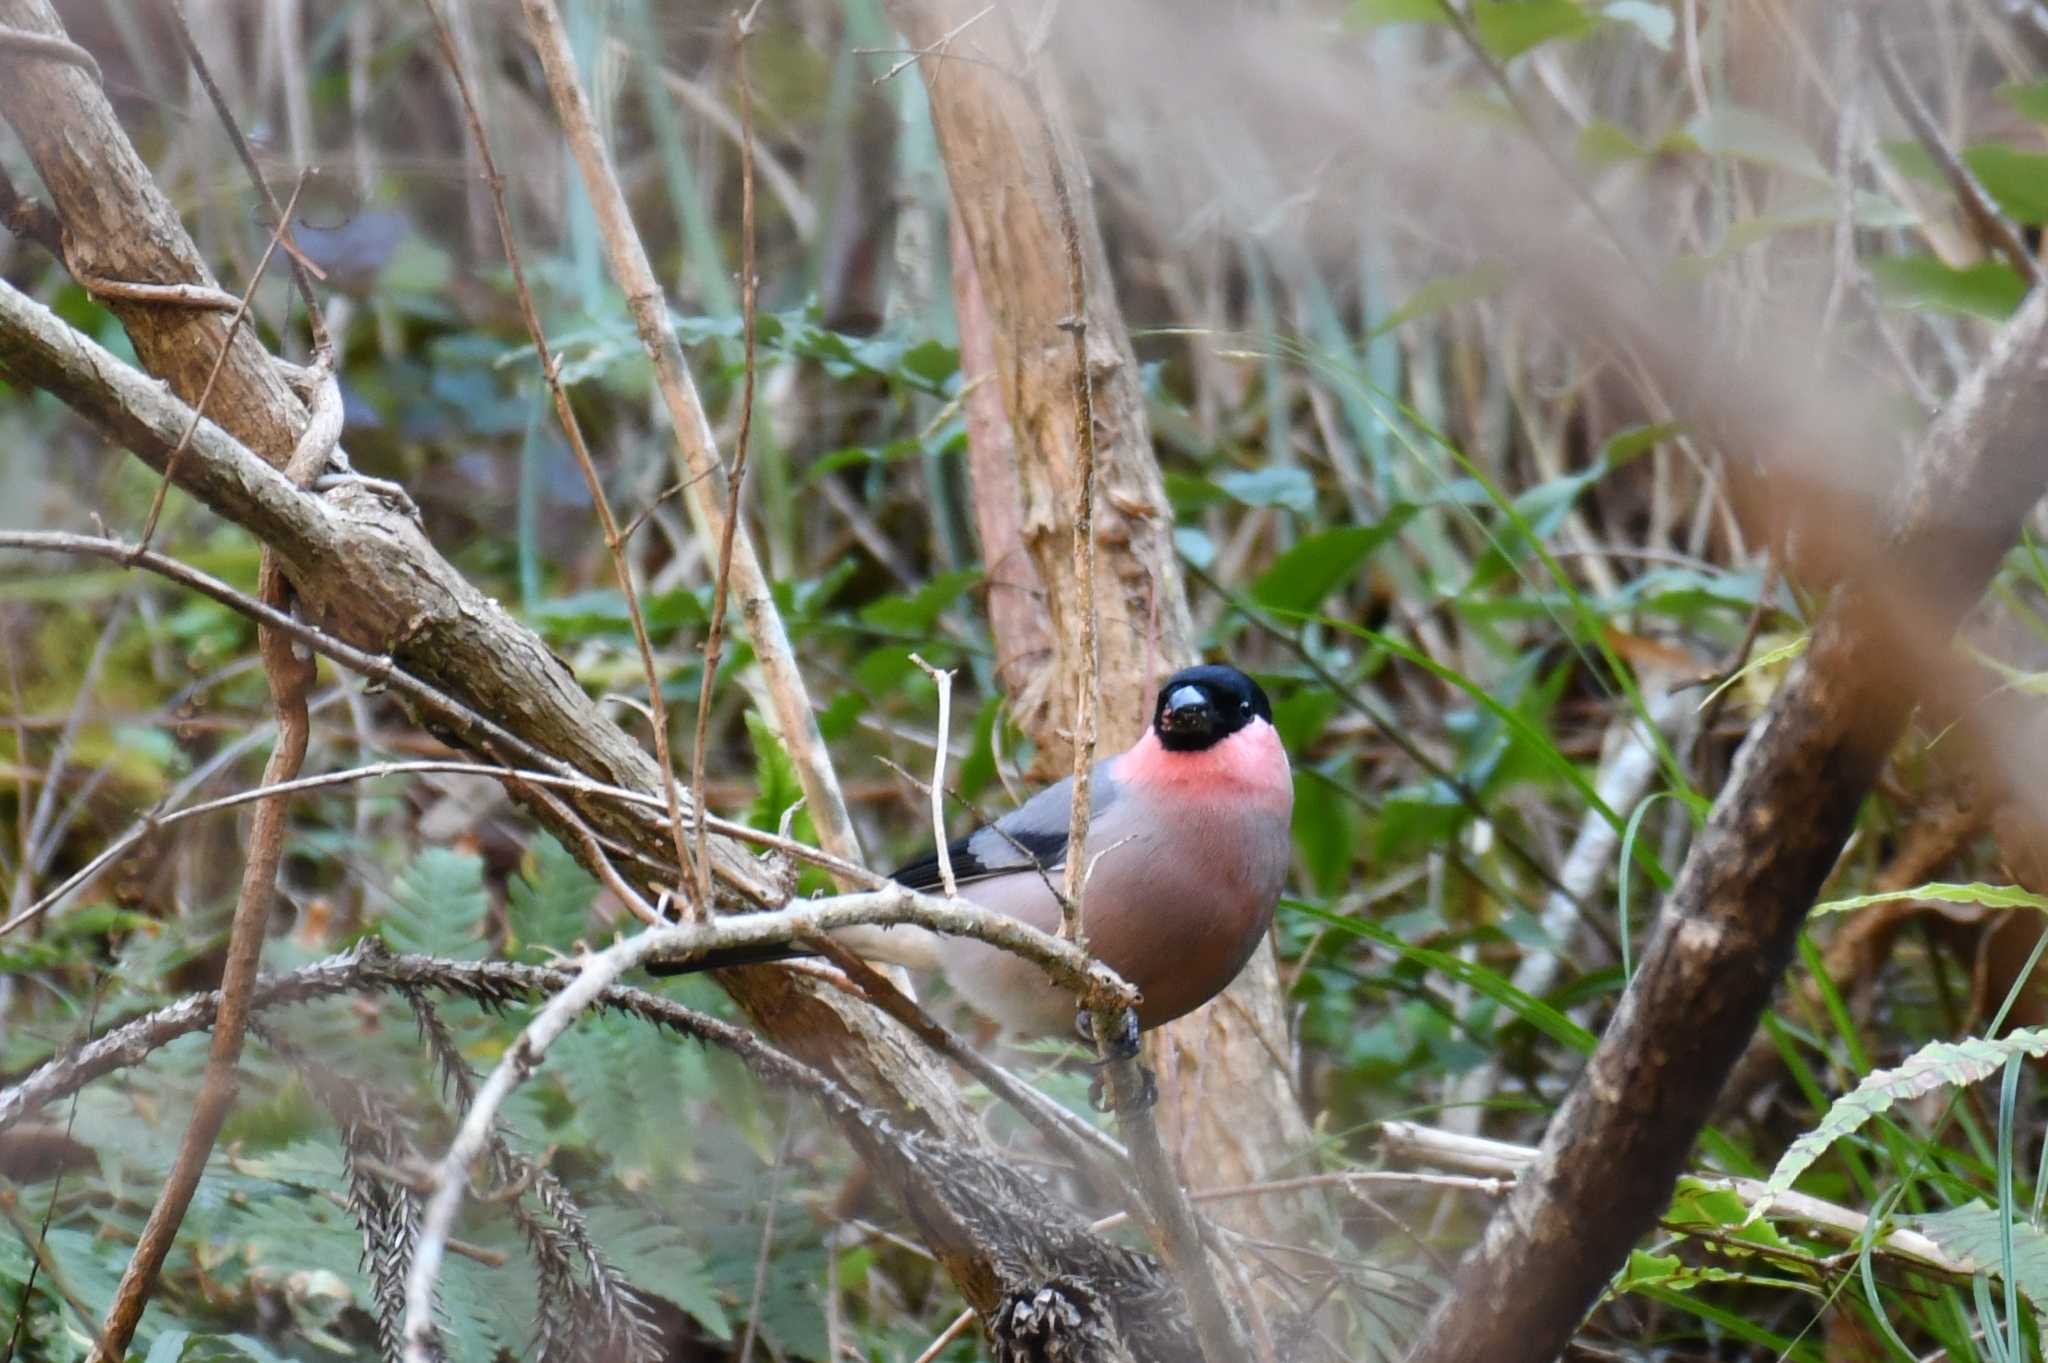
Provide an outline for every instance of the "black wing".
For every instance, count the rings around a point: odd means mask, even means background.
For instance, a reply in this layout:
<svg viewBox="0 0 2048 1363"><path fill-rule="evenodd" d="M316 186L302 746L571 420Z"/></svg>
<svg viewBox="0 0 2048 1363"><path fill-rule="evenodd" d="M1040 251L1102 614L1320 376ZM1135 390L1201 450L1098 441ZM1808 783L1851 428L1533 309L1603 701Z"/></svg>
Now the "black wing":
<svg viewBox="0 0 2048 1363"><path fill-rule="evenodd" d="M1000 825L980 828L968 836L948 843L948 851L957 883L965 883L1036 866L1047 871L1061 865L1068 842L1067 830L1010 829ZM898 869L889 878L910 888L922 891L940 889L943 883L937 855L933 852Z"/></svg>

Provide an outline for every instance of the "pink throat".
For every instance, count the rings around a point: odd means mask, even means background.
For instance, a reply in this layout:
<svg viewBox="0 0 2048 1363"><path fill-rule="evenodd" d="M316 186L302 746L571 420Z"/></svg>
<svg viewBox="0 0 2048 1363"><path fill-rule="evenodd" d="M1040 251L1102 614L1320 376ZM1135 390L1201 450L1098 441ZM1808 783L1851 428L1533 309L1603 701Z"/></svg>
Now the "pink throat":
<svg viewBox="0 0 2048 1363"><path fill-rule="evenodd" d="M1275 729L1264 719L1254 719L1250 724L1201 752L1174 752L1164 747L1155 732L1149 731L1117 760L1117 779L1153 789L1170 789L1188 800L1223 799L1278 805L1292 805L1292 778L1286 754Z"/></svg>

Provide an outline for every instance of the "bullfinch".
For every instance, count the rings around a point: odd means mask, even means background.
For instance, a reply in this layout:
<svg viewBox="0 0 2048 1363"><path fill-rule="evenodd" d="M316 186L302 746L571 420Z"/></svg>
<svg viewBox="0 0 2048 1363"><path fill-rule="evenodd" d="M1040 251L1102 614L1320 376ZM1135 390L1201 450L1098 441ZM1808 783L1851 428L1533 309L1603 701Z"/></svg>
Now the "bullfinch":
<svg viewBox="0 0 2048 1363"><path fill-rule="evenodd" d="M1201 665L1175 672L1160 689L1149 730L1130 748L1093 767L1087 857L1092 864L1082 896L1081 929L1091 953L1141 992L1136 1024L1146 1030L1189 1013L1230 985L1266 933L1290 863L1291 773L1266 694L1252 678L1230 666ZM1002 818L949 844L950 862L963 899L1050 932L1057 930L1072 806L1071 777L1045 789ZM970 1006L1016 1033L1045 1036L1065 1031L1075 1017L1074 999L1022 957L974 939L895 927L848 931L845 938L861 954L920 968L936 966ZM897 870L890 879L919 891L942 891L939 857L932 853ZM739 959L712 954L650 970L675 974L770 958L758 950Z"/></svg>

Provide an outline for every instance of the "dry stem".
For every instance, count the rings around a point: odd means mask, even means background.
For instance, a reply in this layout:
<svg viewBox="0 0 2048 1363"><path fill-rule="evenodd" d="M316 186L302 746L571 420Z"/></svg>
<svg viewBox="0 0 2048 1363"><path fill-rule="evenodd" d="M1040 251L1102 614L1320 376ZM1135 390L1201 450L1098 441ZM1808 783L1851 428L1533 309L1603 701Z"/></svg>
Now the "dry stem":
<svg viewBox="0 0 2048 1363"><path fill-rule="evenodd" d="M238 1089L237 1070L250 1014L250 1002L271 913L289 803L280 793L258 802L248 838L249 851L232 924L222 979L221 1000L200 1091L174 1162L110 1304L93 1356L102 1363L118 1363L124 1357ZM313 655L297 656L290 638L276 629L260 628L259 644L277 718L279 737L264 771L264 785L272 786L295 778L305 755L310 728L305 699L317 666ZM331 378L319 389L303 433L285 472L296 485L307 485L330 456L341 430L341 394ZM265 603L280 612L289 604L289 591L273 551L265 547L261 574Z"/></svg>
<svg viewBox="0 0 2048 1363"><path fill-rule="evenodd" d="M635 228L577 72L568 38L553 0L521 0L563 129L596 213L610 269L626 298L680 446L686 499L705 544L722 543L732 496L711 431L670 321L663 294ZM795 763L816 828L825 848L848 862L860 862L860 850L834 769L817 728L808 693L763 570L744 526L734 525L732 584L774 703L778 727Z"/></svg>
<svg viewBox="0 0 2048 1363"><path fill-rule="evenodd" d="M681 873L678 882L689 882L689 858L669 741L669 726L657 666L623 540L580 426L560 380L559 363L553 356L526 280L504 196L504 179L499 173L452 36L434 0L424 0L457 88L484 173L520 310L560 422L591 496L627 609L648 690L653 736L662 778L671 835ZM699 865L696 885L699 915L710 915L710 870ZM707 852L700 837L696 853L700 864ZM693 778L692 791L700 789L700 776Z"/></svg>

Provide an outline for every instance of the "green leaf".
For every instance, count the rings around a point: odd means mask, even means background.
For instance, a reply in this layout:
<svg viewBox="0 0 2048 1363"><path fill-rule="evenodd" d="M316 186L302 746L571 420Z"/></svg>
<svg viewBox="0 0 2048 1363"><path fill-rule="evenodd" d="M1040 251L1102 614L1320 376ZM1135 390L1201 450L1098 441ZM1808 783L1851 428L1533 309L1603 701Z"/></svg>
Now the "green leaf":
<svg viewBox="0 0 2048 1363"><path fill-rule="evenodd" d="M2027 283L2011 266L1999 261L1986 260L1962 269L1952 268L1931 255L1872 259L1869 266L1881 297L1901 307L1953 312L1999 320L2007 318L2026 294Z"/></svg>
<svg viewBox="0 0 2048 1363"><path fill-rule="evenodd" d="M862 608L859 614L862 622L874 628L906 636L922 636L928 634L941 614L982 576L977 569L960 569L936 575L912 594L885 597Z"/></svg>
<svg viewBox="0 0 2048 1363"><path fill-rule="evenodd" d="M478 959L488 953L482 931L489 900L483 884L481 857L436 846L423 849L393 885L391 904L379 924L379 933L394 950L463 959Z"/></svg>
<svg viewBox="0 0 2048 1363"><path fill-rule="evenodd" d="M1261 507L1278 505L1305 516L1313 512L1315 501L1314 483L1309 474L1299 467L1274 465L1251 471L1233 471L1216 478L1216 484L1228 495L1246 506Z"/></svg>
<svg viewBox="0 0 2048 1363"><path fill-rule="evenodd" d="M1561 38L1576 38L1593 29L1598 21L1574 0L1473 0L1472 19L1481 43L1495 56L1505 62L1545 42Z"/></svg>
<svg viewBox="0 0 2048 1363"><path fill-rule="evenodd" d="M519 875L507 885L507 915L512 937L511 948L534 954L532 948L549 947L567 951L587 929L590 907L597 890L597 883L554 838L542 834L529 850Z"/></svg>
<svg viewBox="0 0 2048 1363"><path fill-rule="evenodd" d="M1416 946L1378 924L1362 919L1330 912L1315 905L1289 900L1286 907L1311 915L1336 930L1367 939L1401 957L1465 985L1502 1006L1550 1038L1582 1054L1590 1054L1597 1042L1593 1034L1553 1007L1519 989L1502 976L1454 954Z"/></svg>
<svg viewBox="0 0 2048 1363"><path fill-rule="evenodd" d="M1401 530L1418 509L1414 504L1400 503L1375 525L1345 527L1306 536L1267 567L1250 589L1252 597L1261 604L1276 609L1307 612L1314 609L1353 574L1366 559Z"/></svg>
<svg viewBox="0 0 2048 1363"><path fill-rule="evenodd" d="M1960 158L2002 210L2022 224L2037 225L2048 221L2048 154L2021 151L2005 143L1986 143L1966 149Z"/></svg>
<svg viewBox="0 0 2048 1363"><path fill-rule="evenodd" d="M748 823L765 831L776 831L784 814L805 798L795 763L769 721L757 711L749 709L746 713L746 723L756 756L757 791L748 811ZM798 813L791 827L792 834L802 841L813 844L816 836L808 810Z"/></svg>
<svg viewBox="0 0 2048 1363"><path fill-rule="evenodd" d="M1824 181L1831 179L1826 168L1799 132L1758 111L1734 106L1725 106L1697 116L1686 125L1685 136L1700 150L1711 155L1722 155L1766 165Z"/></svg>
<svg viewBox="0 0 2048 1363"><path fill-rule="evenodd" d="M2048 896L2037 895L2015 885L1994 885L1981 882L1959 883L1934 882L1908 889L1841 898L1817 904L1811 912L1816 915L1849 911L1881 903L1922 900L1961 904L1972 904L1995 909L2026 908L2048 911Z"/></svg>
<svg viewBox="0 0 2048 1363"><path fill-rule="evenodd" d="M1333 895L1346 885L1354 869L1361 833L1361 819L1356 806L1341 791L1330 789L1321 773L1303 765L1295 770L1296 799L1292 824L1293 839L1317 894Z"/></svg>
<svg viewBox="0 0 2048 1363"><path fill-rule="evenodd" d="M2038 1058L2048 1053L2048 1028L2022 1028L1995 1039L1977 1038L1929 1043L1893 1069L1872 1071L1849 1093L1836 1100L1815 1128L1796 1139L1778 1162L1753 1206L1752 1217L1778 1195L1789 1190L1798 1177L1835 1143L1900 1103L1939 1088L1975 1083L1996 1071L2015 1053Z"/></svg>
<svg viewBox="0 0 2048 1363"><path fill-rule="evenodd" d="M1779 1290L1792 1289L1818 1297L1823 1295L1816 1284L1778 1275L1733 1270L1710 1264L1690 1264L1675 1255L1661 1255L1642 1250L1632 1250L1628 1265L1608 1290L1615 1296L1660 1288L1672 1292L1684 1292L1709 1284L1738 1284Z"/></svg>

